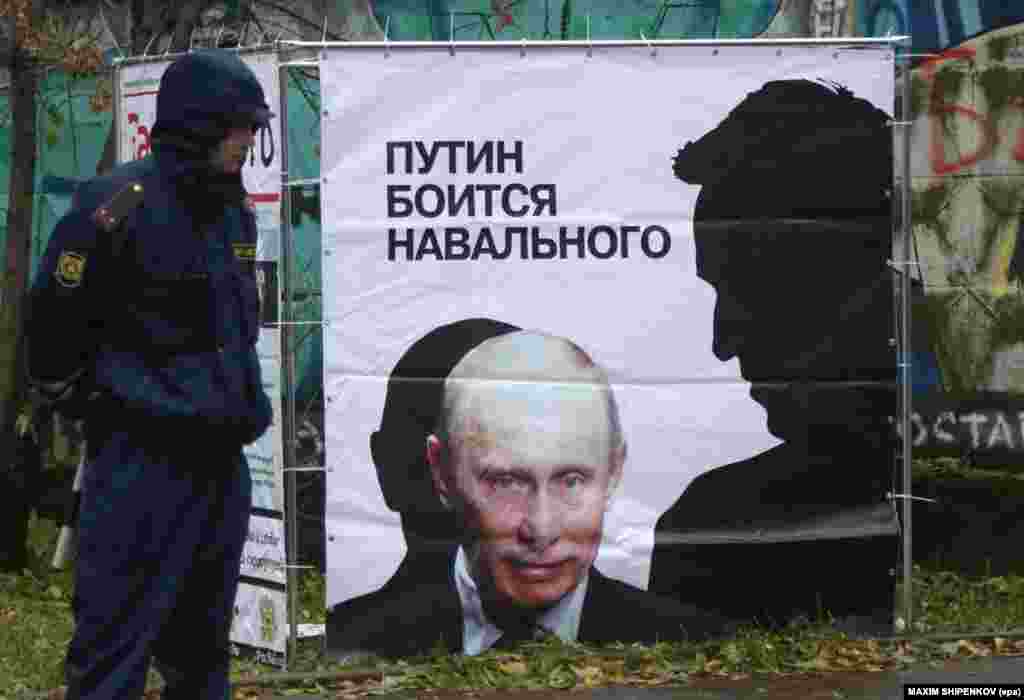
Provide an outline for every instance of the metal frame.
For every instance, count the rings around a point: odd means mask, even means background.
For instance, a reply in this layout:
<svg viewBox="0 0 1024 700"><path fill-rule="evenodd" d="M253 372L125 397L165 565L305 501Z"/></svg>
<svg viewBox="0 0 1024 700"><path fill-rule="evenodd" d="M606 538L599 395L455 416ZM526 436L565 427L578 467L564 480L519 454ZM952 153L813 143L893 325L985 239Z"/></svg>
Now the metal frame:
<svg viewBox="0 0 1024 700"><path fill-rule="evenodd" d="M288 118L287 65L278 63L279 96L279 113L281 141L281 213L279 278L284 301L279 312L281 343L282 382L285 393L282 403L283 468L284 472L286 538L289 624L288 659L294 659L297 651L298 598L297 593L298 524L297 501L296 454L295 387L294 369L295 353L293 333L292 291L293 283L291 270L292 264L291 192L289 179Z"/></svg>
<svg viewBox="0 0 1024 700"><path fill-rule="evenodd" d="M912 412L910 268L912 264L911 179L910 153L911 75L910 36L849 38L836 37L791 39L606 40L436 41L376 41L332 42L282 41L280 45L292 48L322 51L329 49L378 49L386 53L406 49L448 50L453 56L457 49L518 49L523 56L527 49L579 49L591 56L593 47L631 47L649 50L654 58L659 47L706 47L714 49L731 46L773 46L780 49L819 46L850 48L892 47L897 50L896 61L903 59L902 81L895 89L899 91L900 112L892 123L894 154L899 147L902 154L902 172L894 175L894 189L899 192L898 228L894 229L894 244L899 241L901 260L891 262L901 272L899 288L894 290L894 310L900 323L896 337L898 362L898 417L904 438L897 456L902 468L902 494L889 493L887 497L902 499L901 545L902 549L903 613L906 629L911 631L913 608L912 585L912 496L911 473L912 461L911 416ZM319 61L302 61L290 65L319 65Z"/></svg>
<svg viewBox="0 0 1024 700"><path fill-rule="evenodd" d="M913 613L912 580L913 567L912 550L912 450L911 415L912 410L911 359L911 291L910 270L913 259L911 208L911 148L910 127L912 115L911 96L911 57L904 54L901 91L899 123L901 127L898 145L902 147L902 166L900 176L900 213L902 272L900 276L901 332L899 340L900 400L902 480L902 547L903 609L905 629L912 632ZM908 39L901 44L909 51L910 43Z"/></svg>
<svg viewBox="0 0 1024 700"><path fill-rule="evenodd" d="M573 48L604 47L636 47L640 48L690 46L703 46L717 48L728 46L775 46L780 47L823 46L847 47L894 46L910 41L908 36L898 37L858 38L754 39L696 39L690 40L674 39L622 40L559 40L555 41L539 40L504 41L397 41L314 42L290 40L281 40L281 44L288 47L317 49L342 48L388 48L392 49L419 48L447 49L447 47L492 49L507 48Z"/></svg>

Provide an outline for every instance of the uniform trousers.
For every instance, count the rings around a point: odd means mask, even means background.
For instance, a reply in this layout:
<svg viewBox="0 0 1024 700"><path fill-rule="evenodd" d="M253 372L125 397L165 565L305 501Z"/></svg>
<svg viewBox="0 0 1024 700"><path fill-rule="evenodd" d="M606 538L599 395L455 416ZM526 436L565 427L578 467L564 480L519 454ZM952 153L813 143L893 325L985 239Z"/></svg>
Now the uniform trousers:
<svg viewBox="0 0 1024 700"><path fill-rule="evenodd" d="M154 661L165 681L164 700L228 700L229 638L243 546L247 534L251 495L251 476L240 446L217 445L215 441L190 439L188 434L130 431L113 429L98 438L90 434L90 454L82 486L73 605L76 625L66 658L67 700L134 700L142 696L150 662Z"/></svg>

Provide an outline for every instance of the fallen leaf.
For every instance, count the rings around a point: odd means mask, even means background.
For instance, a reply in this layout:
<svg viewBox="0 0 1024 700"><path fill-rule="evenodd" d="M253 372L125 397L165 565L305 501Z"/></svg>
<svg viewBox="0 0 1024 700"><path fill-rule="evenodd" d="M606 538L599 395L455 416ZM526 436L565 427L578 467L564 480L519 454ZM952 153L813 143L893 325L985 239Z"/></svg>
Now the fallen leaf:
<svg viewBox="0 0 1024 700"><path fill-rule="evenodd" d="M515 675L522 675L527 673L528 669L527 665L524 661L518 660L513 661L508 661L498 664L499 669L506 674Z"/></svg>
<svg viewBox="0 0 1024 700"><path fill-rule="evenodd" d="M982 644L980 644L971 640L961 639L958 643L958 651L962 654L968 656L987 656L991 655L991 651Z"/></svg>
<svg viewBox="0 0 1024 700"><path fill-rule="evenodd" d="M712 659L705 663L703 668L704 672L714 674L718 674L722 673L721 669L722 665L722 661L718 659Z"/></svg>
<svg viewBox="0 0 1024 700"><path fill-rule="evenodd" d="M576 674L578 680L582 682L585 687L592 688L600 686L604 678L604 672L602 668L595 666L584 666L582 667L574 667L573 669Z"/></svg>

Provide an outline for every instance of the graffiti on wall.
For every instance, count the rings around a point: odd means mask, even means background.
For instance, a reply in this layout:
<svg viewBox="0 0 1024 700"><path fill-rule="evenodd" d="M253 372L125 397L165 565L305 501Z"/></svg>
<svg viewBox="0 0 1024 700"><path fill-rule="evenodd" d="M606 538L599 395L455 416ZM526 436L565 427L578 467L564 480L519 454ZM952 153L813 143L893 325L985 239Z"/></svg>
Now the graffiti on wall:
<svg viewBox="0 0 1024 700"><path fill-rule="evenodd" d="M370 8L376 20L392 40L476 41L526 38L539 40L584 39L588 37L601 39L748 37L761 35L776 16L786 0L642 0L456 0L376 0Z"/></svg>
<svg viewBox="0 0 1024 700"><path fill-rule="evenodd" d="M1024 216L1024 24L989 33L920 61L914 73L911 94L914 245L919 264L921 288L916 316L925 327L928 347L915 349L930 352L937 366L933 388L963 394L982 390L1024 392Z"/></svg>

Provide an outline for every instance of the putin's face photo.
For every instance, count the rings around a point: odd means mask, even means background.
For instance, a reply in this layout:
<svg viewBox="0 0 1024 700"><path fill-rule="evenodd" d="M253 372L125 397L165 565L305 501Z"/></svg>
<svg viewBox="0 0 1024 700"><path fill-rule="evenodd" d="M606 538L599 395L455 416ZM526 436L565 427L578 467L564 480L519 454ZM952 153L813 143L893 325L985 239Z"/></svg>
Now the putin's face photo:
<svg viewBox="0 0 1024 700"><path fill-rule="evenodd" d="M426 451L439 499L459 515L464 533L463 545L471 573L484 597L497 604L535 610L552 607L579 585L593 564L601 540L604 514L621 476L625 450L613 397L604 374L584 352L567 340L537 333L517 332L489 340L469 353L446 380L439 430L427 438Z"/></svg>

